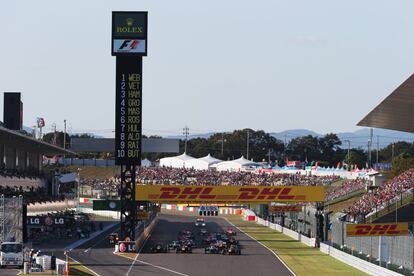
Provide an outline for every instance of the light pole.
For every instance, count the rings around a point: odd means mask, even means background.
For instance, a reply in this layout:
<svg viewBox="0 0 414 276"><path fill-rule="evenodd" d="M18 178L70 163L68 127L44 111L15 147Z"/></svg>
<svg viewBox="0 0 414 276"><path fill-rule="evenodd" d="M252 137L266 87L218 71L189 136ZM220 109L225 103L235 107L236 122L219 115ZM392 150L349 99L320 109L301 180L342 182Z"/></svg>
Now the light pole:
<svg viewBox="0 0 414 276"><path fill-rule="evenodd" d="M249 158L249 130L247 130L247 145L246 152L247 150L246 156L248 160Z"/></svg>
<svg viewBox="0 0 414 276"><path fill-rule="evenodd" d="M66 119L64 119L64 131L63 144L63 148L66 149Z"/></svg>
<svg viewBox="0 0 414 276"><path fill-rule="evenodd" d="M184 153L188 152L187 151L187 141L189 133L189 129L188 126L185 126L183 129L183 135L185 135L185 148Z"/></svg>
<svg viewBox="0 0 414 276"><path fill-rule="evenodd" d="M221 155L223 159L224 157L224 142L226 142L226 140L224 138L224 133L222 133L221 144Z"/></svg>

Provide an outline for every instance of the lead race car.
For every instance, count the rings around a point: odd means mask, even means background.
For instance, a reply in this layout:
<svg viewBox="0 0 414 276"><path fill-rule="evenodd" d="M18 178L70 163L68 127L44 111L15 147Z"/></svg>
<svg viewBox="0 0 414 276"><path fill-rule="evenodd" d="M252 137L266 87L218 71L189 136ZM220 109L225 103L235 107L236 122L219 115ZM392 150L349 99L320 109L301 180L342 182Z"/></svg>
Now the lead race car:
<svg viewBox="0 0 414 276"><path fill-rule="evenodd" d="M241 255L241 251L239 246L233 244L231 245L225 250L225 254L232 255Z"/></svg>
<svg viewBox="0 0 414 276"><path fill-rule="evenodd" d="M232 228L228 228L225 233L229 236L233 236L237 235L237 232Z"/></svg>
<svg viewBox="0 0 414 276"><path fill-rule="evenodd" d="M206 225L206 224L203 218L197 218L195 224L196 227L205 227Z"/></svg>

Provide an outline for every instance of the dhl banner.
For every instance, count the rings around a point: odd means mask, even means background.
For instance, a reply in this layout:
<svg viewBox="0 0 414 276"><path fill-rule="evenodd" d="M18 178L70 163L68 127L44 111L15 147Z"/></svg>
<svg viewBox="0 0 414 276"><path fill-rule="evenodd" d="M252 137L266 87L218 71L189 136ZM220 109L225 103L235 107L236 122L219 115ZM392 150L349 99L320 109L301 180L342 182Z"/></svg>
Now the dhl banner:
<svg viewBox="0 0 414 276"><path fill-rule="evenodd" d="M273 206L269 206L269 212L301 212L302 210L302 206L300 205L271 205Z"/></svg>
<svg viewBox="0 0 414 276"><path fill-rule="evenodd" d="M351 236L397 236L408 235L408 223L379 223L375 224L346 224L346 233L348 237Z"/></svg>
<svg viewBox="0 0 414 276"><path fill-rule="evenodd" d="M279 202L322 202L325 198L325 191L323 186L194 186L172 185L136 185L136 200L141 201L148 201L162 203L210 202L219 203L247 203L254 202L258 203Z"/></svg>

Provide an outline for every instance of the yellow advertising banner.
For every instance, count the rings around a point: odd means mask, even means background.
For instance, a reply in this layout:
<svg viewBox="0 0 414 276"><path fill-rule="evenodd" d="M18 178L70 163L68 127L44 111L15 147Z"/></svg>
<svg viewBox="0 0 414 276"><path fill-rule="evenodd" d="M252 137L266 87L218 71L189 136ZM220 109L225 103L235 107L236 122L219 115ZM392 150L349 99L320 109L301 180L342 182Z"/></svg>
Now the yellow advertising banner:
<svg viewBox="0 0 414 276"><path fill-rule="evenodd" d="M162 203L196 203L200 202L215 203L248 203L252 202L257 203L282 202L321 202L325 200L325 190L323 186L194 186L172 185L136 185L136 200L141 201L148 201Z"/></svg>
<svg viewBox="0 0 414 276"><path fill-rule="evenodd" d="M374 224L346 224L346 232L347 236L397 236L408 235L408 223L378 223Z"/></svg>
<svg viewBox="0 0 414 276"><path fill-rule="evenodd" d="M269 206L269 212L301 212L302 210L302 206L300 205L271 205L273 206Z"/></svg>

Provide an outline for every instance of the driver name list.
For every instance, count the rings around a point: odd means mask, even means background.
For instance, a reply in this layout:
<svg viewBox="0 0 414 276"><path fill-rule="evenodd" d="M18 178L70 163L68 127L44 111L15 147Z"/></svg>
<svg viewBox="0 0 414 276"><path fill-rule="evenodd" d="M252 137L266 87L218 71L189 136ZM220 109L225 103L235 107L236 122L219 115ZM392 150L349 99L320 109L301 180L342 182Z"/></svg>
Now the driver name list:
<svg viewBox="0 0 414 276"><path fill-rule="evenodd" d="M142 120L141 116L142 112L142 107L141 103L142 95L141 93L142 83L140 68L137 64L132 64L136 66L128 66L129 64L121 64L126 66L120 70L119 75L117 102L117 110L116 145L116 159L118 164L128 165L129 164L139 164L141 157L141 124Z"/></svg>

